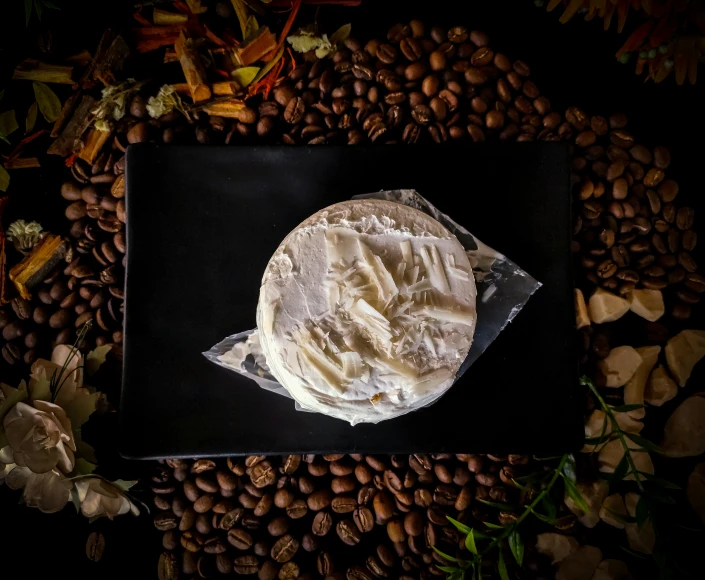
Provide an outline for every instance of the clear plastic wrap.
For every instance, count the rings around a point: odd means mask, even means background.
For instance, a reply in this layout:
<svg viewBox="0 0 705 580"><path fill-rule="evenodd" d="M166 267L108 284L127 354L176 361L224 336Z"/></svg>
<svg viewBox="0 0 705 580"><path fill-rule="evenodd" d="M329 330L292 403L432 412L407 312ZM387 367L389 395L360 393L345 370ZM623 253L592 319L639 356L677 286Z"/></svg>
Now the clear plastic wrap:
<svg viewBox="0 0 705 580"><path fill-rule="evenodd" d="M462 226L434 206L414 190L389 190L352 197L356 199L371 198L397 202L413 207L433 217L454 234L465 249L473 269L477 290L477 324L471 348L456 376L453 384L463 375L499 334L504 327L518 314L531 296L542 285L504 255L485 245ZM254 380L261 388L293 399L289 393L270 373L260 347L256 328L229 336L202 354L212 362ZM353 425L362 422L376 422L393 418L432 404L440 398L448 388L419 403L400 409L398 413L374 421L356 416L345 417ZM306 408L294 400L296 411L317 412Z"/></svg>

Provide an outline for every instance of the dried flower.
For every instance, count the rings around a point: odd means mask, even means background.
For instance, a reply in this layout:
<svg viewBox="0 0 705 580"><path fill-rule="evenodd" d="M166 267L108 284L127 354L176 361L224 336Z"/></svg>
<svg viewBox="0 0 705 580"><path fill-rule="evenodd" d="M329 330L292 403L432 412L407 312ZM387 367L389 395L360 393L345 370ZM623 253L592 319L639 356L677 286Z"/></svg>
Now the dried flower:
<svg viewBox="0 0 705 580"><path fill-rule="evenodd" d="M98 477L87 477L75 481L81 507L81 513L88 518L95 518L103 516L112 519L116 516L130 512L139 516L139 510L136 505L131 502L123 492L135 483L131 482L120 487L117 482L112 483Z"/></svg>
<svg viewBox="0 0 705 580"><path fill-rule="evenodd" d="M30 252L37 244L43 236L41 234L43 230L42 226L36 221L28 222L21 220L17 220L8 227L7 234L7 239L13 242L15 248L21 253L26 254Z"/></svg>
<svg viewBox="0 0 705 580"><path fill-rule="evenodd" d="M143 83L138 83L133 79L130 79L118 85L108 85L102 91L102 98L93 112L95 119L94 125L96 129L105 132L110 132L113 127L111 120L119 120L123 118L126 112L126 107L127 99L141 87Z"/></svg>
<svg viewBox="0 0 705 580"><path fill-rule="evenodd" d="M43 400L34 400L32 406L22 402L17 403L7 414L3 421L4 430L13 453L13 460L19 467L27 467L37 474L46 473L57 468L64 473L70 473L74 465L76 448L70 421L63 409L57 405Z"/></svg>
<svg viewBox="0 0 705 580"><path fill-rule="evenodd" d="M292 47L294 51L302 53L308 52L314 50L317 57L321 59L333 53L337 47L348 38L351 30L351 24L342 25L330 38L325 34L319 35L316 24L299 29L295 34L288 36L286 40Z"/></svg>
<svg viewBox="0 0 705 580"><path fill-rule="evenodd" d="M37 474L27 467L15 466L6 477L6 483L11 489L16 490L24 488L23 498L27 506L36 507L45 513L54 513L61 510L68 502L73 484L70 480L66 479L62 473L55 469L45 473Z"/></svg>
<svg viewBox="0 0 705 580"><path fill-rule="evenodd" d="M152 118L157 118L175 109L188 117L188 116L180 97L172 85L163 85L155 97L150 97L146 106L147 111Z"/></svg>

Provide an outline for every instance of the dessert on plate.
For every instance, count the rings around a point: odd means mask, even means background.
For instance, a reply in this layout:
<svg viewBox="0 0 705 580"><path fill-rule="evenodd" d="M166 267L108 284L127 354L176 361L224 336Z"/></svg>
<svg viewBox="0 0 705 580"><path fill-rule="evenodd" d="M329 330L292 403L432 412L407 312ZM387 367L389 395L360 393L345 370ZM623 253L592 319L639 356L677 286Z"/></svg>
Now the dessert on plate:
<svg viewBox="0 0 705 580"><path fill-rule="evenodd" d="M470 348L476 324L476 286L468 256L456 237L431 216L409 206L384 200L366 199L342 202L323 209L304 221L285 238L270 260L264 273L257 310L259 341L271 373L302 407L355 423L385 420L431 403L450 387Z"/></svg>

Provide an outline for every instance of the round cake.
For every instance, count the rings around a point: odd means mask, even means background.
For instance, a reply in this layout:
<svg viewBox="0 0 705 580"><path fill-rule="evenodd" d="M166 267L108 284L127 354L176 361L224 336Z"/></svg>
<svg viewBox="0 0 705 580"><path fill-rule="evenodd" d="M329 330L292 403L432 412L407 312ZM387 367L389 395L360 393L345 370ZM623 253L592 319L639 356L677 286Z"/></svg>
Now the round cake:
<svg viewBox="0 0 705 580"><path fill-rule="evenodd" d="M263 276L257 311L257 322L261 346L272 374L302 407L354 423L375 422L400 415L433 401L450 387L471 346L476 323L476 287L470 263L462 245L443 225L423 212L399 203L373 199L341 202L322 210L305 220L284 239L270 260Z"/></svg>

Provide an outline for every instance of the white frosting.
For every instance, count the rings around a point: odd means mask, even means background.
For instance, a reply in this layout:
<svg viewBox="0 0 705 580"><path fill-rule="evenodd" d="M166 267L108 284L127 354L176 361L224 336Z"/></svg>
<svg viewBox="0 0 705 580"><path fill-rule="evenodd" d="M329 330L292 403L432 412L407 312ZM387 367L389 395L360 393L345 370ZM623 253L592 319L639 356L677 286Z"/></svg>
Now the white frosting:
<svg viewBox="0 0 705 580"><path fill-rule="evenodd" d="M430 403L450 386L471 345L476 321L476 289L469 258L458 240L437 221L416 209L392 202L371 199L344 202L329 207L310 217L287 236L270 260L263 277L257 313L261 346L272 374L303 407L353 422L378 421Z"/></svg>

